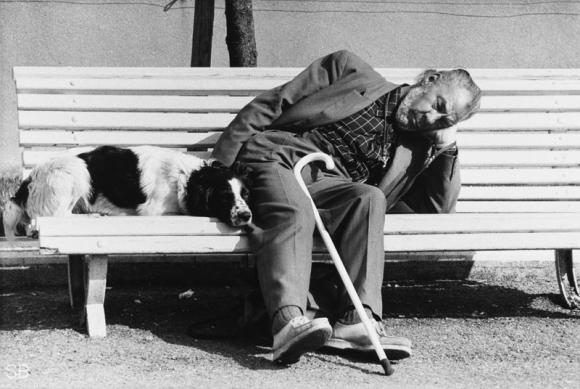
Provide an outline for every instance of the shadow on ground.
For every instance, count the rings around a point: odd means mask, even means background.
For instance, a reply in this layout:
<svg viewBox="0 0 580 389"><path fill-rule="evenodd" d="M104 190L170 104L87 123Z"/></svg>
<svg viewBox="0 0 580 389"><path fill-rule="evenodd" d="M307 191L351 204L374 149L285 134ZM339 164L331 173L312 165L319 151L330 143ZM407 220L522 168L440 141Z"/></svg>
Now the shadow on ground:
<svg viewBox="0 0 580 389"><path fill-rule="evenodd" d="M120 326L148 331L168 343L192 347L233 359L242 366L256 370L269 370L279 368L272 364L267 354L270 343L267 320L258 320L249 329L241 330L238 324L243 312L243 300L249 289L242 287L192 287L193 293L190 298L180 299L178 295L191 287L153 286L108 287L105 306L108 325L112 328ZM562 308L555 284L551 277L541 278L524 278L505 279L501 284L471 280L436 281L419 284L412 282L387 284L384 290L384 316L386 320L433 318L481 319L507 317L580 318L580 313ZM40 288L0 292L0 331L20 330L73 329L84 334L85 330L79 323L77 314L70 312L66 288ZM190 337L191 332L195 332L196 338Z"/></svg>

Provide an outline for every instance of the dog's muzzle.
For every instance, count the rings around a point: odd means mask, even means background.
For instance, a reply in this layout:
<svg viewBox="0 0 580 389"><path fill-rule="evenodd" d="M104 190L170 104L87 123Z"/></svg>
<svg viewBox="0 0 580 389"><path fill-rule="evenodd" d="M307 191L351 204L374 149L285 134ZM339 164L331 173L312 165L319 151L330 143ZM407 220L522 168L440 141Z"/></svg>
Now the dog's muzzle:
<svg viewBox="0 0 580 389"><path fill-rule="evenodd" d="M232 209L231 214L231 222L234 227L239 227L247 225L251 222L252 217L252 213L247 204L243 203L239 203L235 205Z"/></svg>

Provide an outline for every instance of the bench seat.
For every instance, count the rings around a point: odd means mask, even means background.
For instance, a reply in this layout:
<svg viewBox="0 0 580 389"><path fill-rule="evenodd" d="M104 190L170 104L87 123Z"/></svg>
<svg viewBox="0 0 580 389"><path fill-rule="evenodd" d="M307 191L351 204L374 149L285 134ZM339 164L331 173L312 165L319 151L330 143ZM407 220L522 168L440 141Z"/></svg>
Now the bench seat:
<svg viewBox="0 0 580 389"><path fill-rule="evenodd" d="M580 69L469 69L483 92L480 113L457 125L461 166L462 188L455 215L388 215L384 230L386 251L396 253L423 252L521 250L554 250L557 278L565 306L574 307L580 305L580 297L572 259L572 249L580 249L580 75ZM24 176L37 164L61 153L106 144L125 146L148 144L175 148L207 157L222 130L243 106L259 93L289 80L302 69L296 68L117 68L95 67L15 67L14 72L17 99L18 125ZM64 218L42 218L38 221L41 253L69 255L69 287L72 305L84 307L89 336L105 336L104 303L108 256L118 254L206 254L214 258L224 254L249 252L246 235L211 219L182 216L152 217L102 217L83 215ZM378 68L387 80L397 83L410 83L422 69L402 68ZM321 243L316 242L315 252L326 252Z"/></svg>

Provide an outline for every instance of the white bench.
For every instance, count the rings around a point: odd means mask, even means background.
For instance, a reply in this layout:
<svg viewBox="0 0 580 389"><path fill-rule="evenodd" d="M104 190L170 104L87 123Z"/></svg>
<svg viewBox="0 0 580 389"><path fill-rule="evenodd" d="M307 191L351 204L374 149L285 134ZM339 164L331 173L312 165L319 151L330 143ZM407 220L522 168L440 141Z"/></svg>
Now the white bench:
<svg viewBox="0 0 580 389"><path fill-rule="evenodd" d="M573 266L572 249L580 249L580 69L472 69L471 73L484 92L480 113L460 124L458 137L463 185L456 215L388 215L385 227L385 247L388 252L427 252L501 250L554 250L558 281L565 306L574 307L580 304L579 290ZM14 71L17 93L19 128L24 174L34 165L70 148L106 144L123 146L149 144L188 149L204 156L239 109L258 93L285 82L301 70L296 68L110 68L16 67ZM246 235L213 220L195 217L99 217L84 215L67 218L41 218L39 243L43 253L69 255L69 289L73 306L84 306L89 336L106 336L104 304L108 256L115 254L156 254L197 253L202 254L249 253ZM389 81L410 82L421 69L378 69ZM326 251L319 243L315 251Z"/></svg>

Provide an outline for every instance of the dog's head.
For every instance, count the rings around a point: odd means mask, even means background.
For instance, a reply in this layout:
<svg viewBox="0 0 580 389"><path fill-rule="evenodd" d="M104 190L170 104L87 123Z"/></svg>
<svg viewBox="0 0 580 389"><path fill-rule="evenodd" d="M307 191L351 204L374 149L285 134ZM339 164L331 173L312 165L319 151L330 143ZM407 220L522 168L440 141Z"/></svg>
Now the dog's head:
<svg viewBox="0 0 580 389"><path fill-rule="evenodd" d="M223 222L235 227L243 227L251 222L252 214L247 202L249 195L247 169L237 165L229 169L218 162L210 164L192 172L187 182L185 198L185 205L188 213L195 216L203 216L216 217Z"/></svg>

